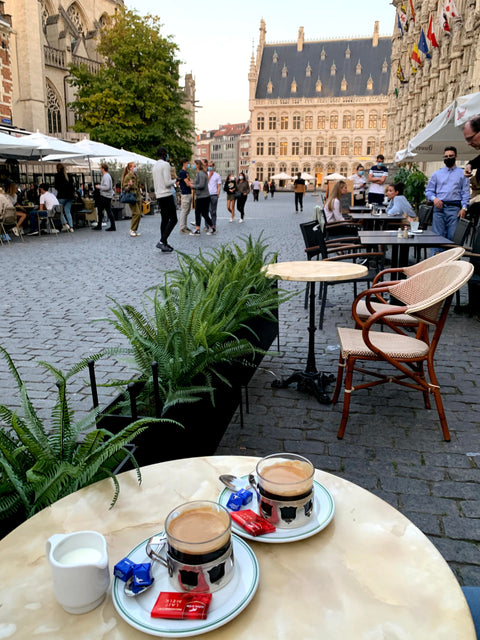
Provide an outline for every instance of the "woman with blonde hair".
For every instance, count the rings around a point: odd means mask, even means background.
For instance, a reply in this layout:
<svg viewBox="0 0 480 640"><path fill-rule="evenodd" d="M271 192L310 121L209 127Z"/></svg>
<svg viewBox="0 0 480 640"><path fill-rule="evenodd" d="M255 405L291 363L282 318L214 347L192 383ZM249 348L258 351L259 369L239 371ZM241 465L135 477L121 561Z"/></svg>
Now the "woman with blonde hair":
<svg viewBox="0 0 480 640"><path fill-rule="evenodd" d="M61 162L57 166L57 172L55 176L54 186L57 192L57 197L58 201L63 207L63 212L61 220L63 225L62 231L66 231L73 232L73 222L71 212L71 208L75 193L75 188L72 180L68 175L65 167Z"/></svg>
<svg viewBox="0 0 480 640"><path fill-rule="evenodd" d="M17 191L18 185L14 183L11 183L8 188L6 194L7 197L16 210L17 222L17 226L12 228L12 232L17 236L18 236L22 233L21 228L23 224L27 217L27 214L24 208L17 203L18 195Z"/></svg>
<svg viewBox="0 0 480 640"><path fill-rule="evenodd" d="M344 221L345 219L341 212L341 196L347 193L348 188L346 182L340 179L334 186L325 204L324 209L327 223L337 221Z"/></svg>
<svg viewBox="0 0 480 640"><path fill-rule="evenodd" d="M133 193L136 198L136 203L128 203L131 210L132 217L131 221L130 236L134 237L142 235L137 231L141 217L141 208L140 210L141 200L140 187L138 178L136 174L136 163L134 162L128 163L123 172L121 180L122 190Z"/></svg>

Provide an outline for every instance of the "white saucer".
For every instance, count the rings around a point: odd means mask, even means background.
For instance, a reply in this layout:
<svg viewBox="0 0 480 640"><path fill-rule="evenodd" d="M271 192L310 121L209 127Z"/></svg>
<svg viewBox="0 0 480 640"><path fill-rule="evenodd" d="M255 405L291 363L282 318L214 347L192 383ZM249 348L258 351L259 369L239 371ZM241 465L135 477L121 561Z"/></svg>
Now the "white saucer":
<svg viewBox="0 0 480 640"><path fill-rule="evenodd" d="M285 529L277 528L275 532L255 537L250 535L232 520L232 531L238 535L255 542L274 543L286 543L301 540L313 536L327 526L333 518L335 510L335 506L333 498L329 491L321 484L314 479L314 499L313 514L310 522L301 527L293 529ZM226 487L220 494L217 500L221 505L226 506L232 492ZM244 507L258 513L257 494L253 490L253 498L251 503ZM248 481L248 476L246 475L241 477L245 480L246 485Z"/></svg>
<svg viewBox="0 0 480 640"><path fill-rule="evenodd" d="M417 234L422 234L423 232L423 230L419 230L415 231L409 231L412 233L416 235Z"/></svg>
<svg viewBox="0 0 480 640"><path fill-rule="evenodd" d="M235 559L235 569L233 577L227 585L213 594L212 599L206 620L180 620L157 618L151 618L150 613L161 591L174 591L169 582L166 568L158 562L152 564L152 572L155 579L154 586L143 594L134 598L126 596L124 592L124 582L115 577L112 588L112 597L114 605L121 617L133 627L147 634L169 638L189 637L205 633L222 626L240 614L253 598L259 582L259 567L254 553L246 543L235 535L231 535ZM128 554L128 558L137 563L147 562L145 549L146 539Z"/></svg>

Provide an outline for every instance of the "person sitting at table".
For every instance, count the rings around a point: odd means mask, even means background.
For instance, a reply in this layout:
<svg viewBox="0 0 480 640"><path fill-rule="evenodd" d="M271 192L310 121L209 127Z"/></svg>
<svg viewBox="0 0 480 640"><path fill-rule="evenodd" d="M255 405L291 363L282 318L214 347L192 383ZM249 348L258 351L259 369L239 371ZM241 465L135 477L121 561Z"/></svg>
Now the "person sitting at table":
<svg viewBox="0 0 480 640"><path fill-rule="evenodd" d="M347 193L348 188L346 182L340 179L334 186L330 193L329 197L327 199L324 208L327 223L338 221L345 221L345 219L341 212L341 196Z"/></svg>
<svg viewBox="0 0 480 640"><path fill-rule="evenodd" d="M27 213L23 207L19 205L18 200L18 185L12 182L8 187L6 195L9 199L11 203L16 209L17 223L16 227L12 227L12 231L17 237L22 233L21 228L23 224L27 217Z"/></svg>
<svg viewBox="0 0 480 640"><path fill-rule="evenodd" d="M415 217L416 215L411 205L403 194L405 186L403 182L397 182L392 185L388 185L386 189L386 194L389 201L386 210L386 214L392 216L406 214L411 217Z"/></svg>
<svg viewBox="0 0 480 640"><path fill-rule="evenodd" d="M57 198L53 193L49 191L49 186L45 183L39 184L40 198L40 205L38 210L34 210L29 213L30 219L30 233L27 235L39 235L38 222L37 216L40 211L40 217L47 217L47 211L51 210L55 205L59 205L59 202ZM51 231L54 233L59 233L56 229Z"/></svg>

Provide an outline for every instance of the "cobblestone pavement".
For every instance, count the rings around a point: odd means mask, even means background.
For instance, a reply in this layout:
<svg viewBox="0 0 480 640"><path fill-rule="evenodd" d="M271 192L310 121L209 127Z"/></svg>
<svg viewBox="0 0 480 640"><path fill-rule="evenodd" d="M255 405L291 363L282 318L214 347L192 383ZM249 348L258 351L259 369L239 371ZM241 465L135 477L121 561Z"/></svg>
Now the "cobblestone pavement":
<svg viewBox="0 0 480 640"><path fill-rule="evenodd" d="M340 475L383 498L411 519L435 544L463 584L480 584L480 503L478 499L480 448L479 392L478 387L480 327L477 319L450 314L437 354L437 368L452 438L451 443L444 443L435 410L425 411L420 394L393 386L384 386L354 394L345 438L340 442L336 437L341 409L322 405L294 389L271 389L271 381L305 364L307 349L307 313L303 306L303 289L299 283L283 283L284 287L300 293L280 308L280 353L267 355L249 386L250 411L241 430L237 412L218 450L218 454L260 455L286 450L306 454L318 468ZM108 346L122 345L122 340L108 323L91 321L108 316L109 297L138 304L146 288L161 281L163 273L177 263L175 254L163 254L154 247L159 238L159 216L147 216L141 222L139 239L128 237L129 221L118 221L116 233L92 233L88 228L56 237L31 237L0 248L3 277L0 329L3 345L12 356L40 413L48 416L53 396L53 381L37 364L43 359L65 370L78 359ZM180 251L193 252L263 231L271 249L279 252L279 260L305 259L298 223L311 219L316 196L307 194L304 213L294 214L293 195L277 193L274 199L247 202L245 224L229 224L224 198L219 202L218 236L196 238L178 234L178 226L169 240ZM317 365L323 370L335 373L338 354L335 325L351 326L352 284L331 287L328 299L334 304L326 309L324 330L316 333ZM4 360L0 358L0 402L15 408L20 402ZM84 410L90 403L87 386L81 377L70 385L76 410ZM109 360L97 365L100 380L120 374ZM101 387L100 400L104 403L113 392Z"/></svg>

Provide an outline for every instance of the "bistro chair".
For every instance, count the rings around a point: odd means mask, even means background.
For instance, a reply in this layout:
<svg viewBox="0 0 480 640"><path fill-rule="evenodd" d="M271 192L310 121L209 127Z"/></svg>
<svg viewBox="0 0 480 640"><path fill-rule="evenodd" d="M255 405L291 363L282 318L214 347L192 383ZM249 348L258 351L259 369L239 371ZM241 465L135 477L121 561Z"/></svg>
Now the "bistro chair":
<svg viewBox="0 0 480 640"><path fill-rule="evenodd" d="M463 246L468 233L470 229L471 221L465 218L459 218L457 224L454 234L452 238L452 242L456 245Z"/></svg>
<svg viewBox="0 0 480 640"><path fill-rule="evenodd" d="M321 302L321 308L319 320L319 330L323 328L324 313L327 301L328 287L340 284L352 283L354 288L354 296L357 297L357 283L366 282L369 287L375 276L383 265L383 252L361 251L360 245L344 244L327 244L324 235L321 224L314 221L300 224L301 231L304 238L307 260L314 258L332 261L333 260L352 261L367 265L369 270L366 276L357 279L327 282L320 282L319 298ZM307 303L309 287L307 283L305 304Z"/></svg>
<svg viewBox="0 0 480 640"><path fill-rule="evenodd" d="M380 292L388 292L400 301L399 305L378 311L369 317L361 329L337 328L340 350L339 364L336 387L332 401L334 405L338 400L345 370L345 388L341 422L337 435L339 439L343 438L349 414L351 395L355 391L391 382L423 392L425 409L431 409L429 395L433 393L445 441L451 441L438 382L434 367L434 355L450 308L454 293L469 280L473 272L473 265L462 261L454 261L431 268L407 279L382 287L374 287L359 296L353 306L354 312L360 298L370 299ZM398 314L410 314L420 322L416 337L374 331L374 327L387 318ZM375 380L353 385L353 371L372 376ZM373 371L357 364L364 361L382 363L382 370ZM384 370L383 364L388 364L398 371L396 375ZM427 339L429 325L435 329L431 340ZM427 379L424 369L425 363L429 374Z"/></svg>
<svg viewBox="0 0 480 640"><path fill-rule="evenodd" d="M480 311L479 297L480 291L480 229L477 229L473 237L472 248L464 253L464 257L469 259L474 268L474 272L468 283L468 302L466 310L471 315ZM459 291L457 290L455 311L461 311Z"/></svg>
<svg viewBox="0 0 480 640"><path fill-rule="evenodd" d="M3 210L0 214L0 244L3 245L5 240L8 244L10 241L10 236L8 232L11 231L12 228L17 226L17 216L15 207L13 206L5 206ZM23 243L24 241L23 236L20 232L19 235Z"/></svg>
<svg viewBox="0 0 480 640"><path fill-rule="evenodd" d="M63 205L59 204L54 206L45 212L43 211L37 211L37 222L38 226L39 234L41 233L41 222L45 220L45 231L50 234L57 236L59 235L59 231L55 225L55 221L58 221L61 225L61 219L63 215ZM46 216L41 214L46 213Z"/></svg>
<svg viewBox="0 0 480 640"><path fill-rule="evenodd" d="M408 278L441 264L451 262L460 259L465 252L464 247L454 247L454 248L435 254L423 261L407 267L391 268L386 269L378 273L373 280L373 286L382 286L382 281L386 275L398 274ZM387 307L391 308L395 305L390 305L380 293L372 300L364 298L360 299L354 306L354 319L356 328L361 328L369 317L378 311L386 310ZM385 317L382 324L382 331L385 324L398 333L404 333L400 327L418 327L419 323L417 318L408 314L404 313Z"/></svg>

